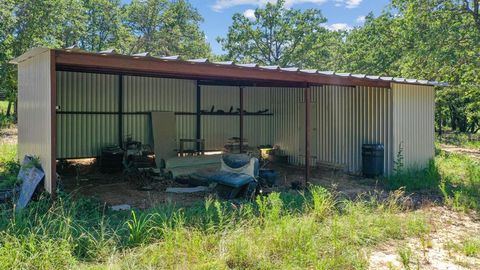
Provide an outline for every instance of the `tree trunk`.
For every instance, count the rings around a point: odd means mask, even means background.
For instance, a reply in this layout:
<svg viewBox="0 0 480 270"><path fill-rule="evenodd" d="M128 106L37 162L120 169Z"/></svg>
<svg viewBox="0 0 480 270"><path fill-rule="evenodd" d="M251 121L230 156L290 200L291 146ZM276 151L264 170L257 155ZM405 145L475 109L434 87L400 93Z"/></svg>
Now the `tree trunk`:
<svg viewBox="0 0 480 270"><path fill-rule="evenodd" d="M11 112L11 101L8 101L7 109L6 114L7 117L10 116Z"/></svg>

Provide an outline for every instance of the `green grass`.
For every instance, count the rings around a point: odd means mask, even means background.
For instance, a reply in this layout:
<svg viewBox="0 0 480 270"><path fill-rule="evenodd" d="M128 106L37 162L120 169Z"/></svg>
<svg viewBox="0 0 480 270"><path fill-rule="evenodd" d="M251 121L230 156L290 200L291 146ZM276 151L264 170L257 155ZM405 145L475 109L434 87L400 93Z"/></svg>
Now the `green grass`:
<svg viewBox="0 0 480 270"><path fill-rule="evenodd" d="M11 204L0 205L0 269L231 269L289 269L293 268L326 269L363 269L368 267L369 252L379 243L393 239L403 239L414 236L424 240L429 231L428 220L422 213L406 211L402 205L399 191L392 193L386 202L373 199L344 200L321 187L312 187L309 191L302 193L297 192L275 193L258 198L253 202L234 204L211 199L187 208L180 208L173 205L161 205L153 209L113 212L95 200L61 194L54 202L47 196L37 202L31 202L26 209L17 212ZM406 185L408 190L430 190L434 192L443 192L446 202L458 210L478 209L479 193L479 163L466 156L440 152L426 170L404 172L405 179L399 178L395 185L399 186ZM16 145L0 145L0 169L2 174L15 175L18 168L9 169L7 164L15 163ZM477 240L458 245L467 256L478 256L479 246ZM399 257L405 266L415 266L415 262L406 250L399 250ZM429 184L409 184L424 180Z"/></svg>
<svg viewBox="0 0 480 270"><path fill-rule="evenodd" d="M437 135L436 141L439 143L446 144L455 145L461 147L473 149L480 149L480 133L474 134L469 134L454 132L449 132L444 134L443 134L441 138Z"/></svg>
<svg viewBox="0 0 480 270"><path fill-rule="evenodd" d="M469 157L465 155L455 154L449 154L442 151L436 158L436 162L439 172L441 178L441 182L439 188L445 198L446 203L458 210L480 209L480 161Z"/></svg>
<svg viewBox="0 0 480 270"><path fill-rule="evenodd" d="M0 144L0 189L5 189L12 188L17 181L17 176L19 168L19 164L17 158L17 145L7 144Z"/></svg>
<svg viewBox="0 0 480 270"><path fill-rule="evenodd" d="M8 105L8 101L2 100L0 100L0 113L4 113L2 114L6 113Z"/></svg>
<svg viewBox="0 0 480 270"><path fill-rule="evenodd" d="M468 236L464 238L465 239L458 243L450 243L446 244L446 248L450 250L453 250L460 253L464 254L465 256L472 257L480 258L480 238L476 235L471 235L473 236Z"/></svg>
<svg viewBox="0 0 480 270"><path fill-rule="evenodd" d="M0 128L10 127L14 123L14 119L11 115L7 117L6 114L8 105L8 101L0 101Z"/></svg>
<svg viewBox="0 0 480 270"><path fill-rule="evenodd" d="M74 200L64 195L54 202L45 199L31 204L27 209L18 212L5 206L0 212L0 269L83 269L169 269L173 268L190 269L278 269L301 268L324 269L353 269L367 267L368 250L384 240L424 235L429 231L425 217L418 213L404 212L398 201L398 195L392 195L389 201L383 203L373 200L341 201L323 188L313 187L309 193L273 193L266 197L258 197L255 202L236 204L210 199L203 203L185 209L167 205L145 211L135 210L131 212L112 212L91 200L81 199Z"/></svg>
<svg viewBox="0 0 480 270"><path fill-rule="evenodd" d="M447 153L443 151L437 150L437 154L434 160L430 162L426 169L419 170L411 169L401 170L393 176L382 180L386 187L392 190L403 188L407 191L412 192L417 192L419 191L442 194L447 205L459 210L480 209L480 161L462 154Z"/></svg>

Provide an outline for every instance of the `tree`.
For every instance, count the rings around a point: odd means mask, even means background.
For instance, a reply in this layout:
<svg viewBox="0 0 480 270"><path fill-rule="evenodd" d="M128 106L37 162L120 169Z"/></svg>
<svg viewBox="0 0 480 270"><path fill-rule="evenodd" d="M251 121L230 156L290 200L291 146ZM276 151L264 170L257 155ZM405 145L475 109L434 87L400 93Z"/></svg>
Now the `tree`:
<svg viewBox="0 0 480 270"><path fill-rule="evenodd" d="M367 16L363 27L353 29L346 37L345 44L345 52L344 61L342 65L342 69L348 72L378 75L387 75L391 76L399 75L399 65L404 49L401 45L401 36L396 28L396 18L389 12L385 12L376 19L371 13Z"/></svg>
<svg viewBox="0 0 480 270"><path fill-rule="evenodd" d="M125 22L135 36L135 41L130 44L130 52L148 52L157 55L172 55L179 54L186 57L206 57L210 52L210 46L206 43L204 34L200 29L199 24L203 19L196 9L191 6L186 0L147 0L143 1L137 0L133 0L131 4L126 7L126 15Z"/></svg>
<svg viewBox="0 0 480 270"><path fill-rule="evenodd" d="M0 94L5 95L6 99L9 101L6 113L8 117L11 113L12 103L15 99L15 95L13 94L15 89L15 81L13 77L14 73L11 66L7 62L12 58L13 54L12 45L14 41L13 31L15 23L15 18L13 15L13 11L15 6L13 0L6 0L1 2L0 3Z"/></svg>
<svg viewBox="0 0 480 270"><path fill-rule="evenodd" d="M122 22L123 11L118 0L83 0L83 4L86 16L85 25L86 30L84 35L79 39L79 46L88 51L99 51L111 48L116 49L122 52L126 50L125 45L132 41L133 36Z"/></svg>
<svg viewBox="0 0 480 270"><path fill-rule="evenodd" d="M480 0L461 0L463 4L462 7L465 12L473 17L477 29L480 33Z"/></svg>
<svg viewBox="0 0 480 270"><path fill-rule="evenodd" d="M270 65L310 67L326 66L331 52L328 48L331 43L338 44L341 39L338 33L331 33L323 26L326 21L320 10L314 9L300 10L284 8L285 0L280 0L276 3L269 3L263 8L256 8L254 19L248 18L238 13L233 15L233 21L226 38L217 38L230 59L240 61L253 61L265 65Z"/></svg>

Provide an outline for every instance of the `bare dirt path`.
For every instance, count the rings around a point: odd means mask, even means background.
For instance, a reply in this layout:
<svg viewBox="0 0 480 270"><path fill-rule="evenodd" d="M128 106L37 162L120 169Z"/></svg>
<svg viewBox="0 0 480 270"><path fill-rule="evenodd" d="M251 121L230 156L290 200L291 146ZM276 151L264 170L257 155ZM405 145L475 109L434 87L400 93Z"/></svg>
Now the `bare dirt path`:
<svg viewBox="0 0 480 270"><path fill-rule="evenodd" d="M0 144L17 144L17 137L18 133L17 128L16 126L13 127L0 129Z"/></svg>
<svg viewBox="0 0 480 270"><path fill-rule="evenodd" d="M440 146L443 151L450 153L464 154L476 159L480 160L480 149L475 149L465 148L454 145L441 144Z"/></svg>
<svg viewBox="0 0 480 270"><path fill-rule="evenodd" d="M434 269L438 270L457 269L480 269L480 258L478 255L474 256L466 256L464 252L460 249L455 247L461 246L466 240L478 239L480 232L480 222L478 213L469 214L453 211L445 207L440 207L436 206L422 209L418 211L424 214L430 221L431 231L428 236L420 238L412 238L401 241L391 241L380 245L370 256L370 262L369 269ZM407 257L410 263L405 263Z"/></svg>

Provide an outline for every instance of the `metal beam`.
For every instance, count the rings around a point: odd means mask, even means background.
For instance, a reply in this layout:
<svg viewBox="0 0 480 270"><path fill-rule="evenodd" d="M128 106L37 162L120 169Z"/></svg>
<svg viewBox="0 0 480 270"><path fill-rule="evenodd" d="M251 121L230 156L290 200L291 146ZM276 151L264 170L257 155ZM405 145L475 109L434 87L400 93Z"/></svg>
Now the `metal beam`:
<svg viewBox="0 0 480 270"><path fill-rule="evenodd" d="M273 84L280 82L297 83L307 82L311 85L336 85L351 86L355 85L362 86L379 87L390 88L390 82L386 81L370 79L348 77L334 76L322 74L311 74L303 72L293 71L274 70L257 67L247 68L235 65L220 65L212 63L195 63L186 61L170 60L164 60L152 57L142 57L119 55L102 55L93 53L79 52L69 52L61 50L56 50L56 62L58 70L83 71L121 73L127 75L168 77L181 79L202 80L221 80L226 81L235 80L260 83Z"/></svg>
<svg viewBox="0 0 480 270"><path fill-rule="evenodd" d="M244 129L243 131L244 125L244 103L243 86L241 86L239 87L240 109L240 114L239 121L240 127L239 125L240 135L239 133L240 140L239 147L240 153L243 153L243 149L244 133Z"/></svg>
<svg viewBox="0 0 480 270"><path fill-rule="evenodd" d="M119 75L118 78L119 79L118 84L119 82L118 89L118 96L119 94L118 101L118 122L119 120L118 129L118 141L119 147L123 147L123 75Z"/></svg>
<svg viewBox="0 0 480 270"><path fill-rule="evenodd" d="M310 89L308 85L304 89L305 112L305 187L306 187L310 180Z"/></svg>
<svg viewBox="0 0 480 270"><path fill-rule="evenodd" d="M51 150L51 193L53 198L56 198L57 194L56 195L57 177L56 169L57 139L57 131L56 108L57 97L56 68L55 62L56 58L56 51L50 51L50 81L51 87L50 92L50 98L51 106L50 110L51 116L50 114L51 120L51 140L50 144Z"/></svg>
<svg viewBox="0 0 480 270"><path fill-rule="evenodd" d="M199 140L201 139L201 85L200 85L197 80L196 91L196 139ZM197 151L200 151L200 142L198 142L197 141L196 146Z"/></svg>

